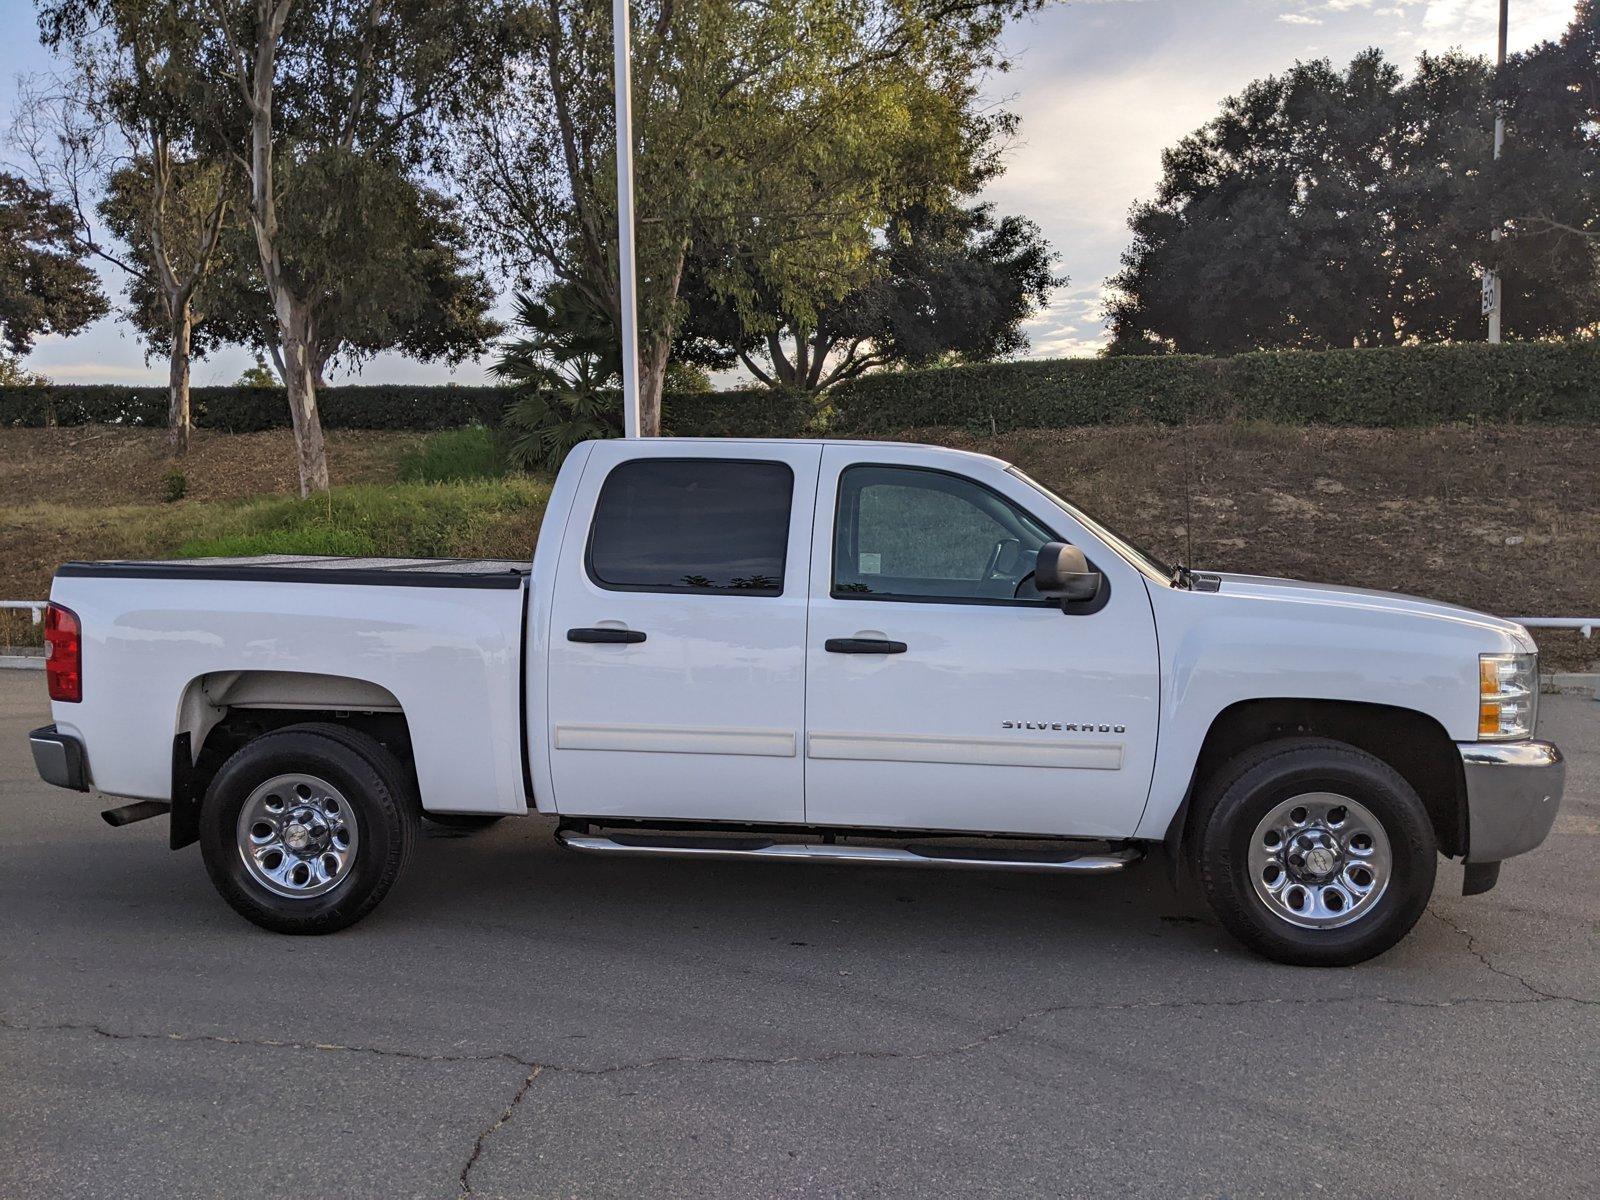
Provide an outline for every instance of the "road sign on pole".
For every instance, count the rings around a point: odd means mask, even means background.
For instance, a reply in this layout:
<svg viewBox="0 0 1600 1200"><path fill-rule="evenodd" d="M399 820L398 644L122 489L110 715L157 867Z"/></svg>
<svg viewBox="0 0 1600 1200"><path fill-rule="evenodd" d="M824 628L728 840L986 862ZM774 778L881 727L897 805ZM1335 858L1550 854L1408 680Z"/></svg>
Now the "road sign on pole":
<svg viewBox="0 0 1600 1200"><path fill-rule="evenodd" d="M641 418L638 388L638 345L633 191L633 156L631 87L630 0L613 0L614 40L614 67L618 224L624 423L625 437L641 437Z"/></svg>

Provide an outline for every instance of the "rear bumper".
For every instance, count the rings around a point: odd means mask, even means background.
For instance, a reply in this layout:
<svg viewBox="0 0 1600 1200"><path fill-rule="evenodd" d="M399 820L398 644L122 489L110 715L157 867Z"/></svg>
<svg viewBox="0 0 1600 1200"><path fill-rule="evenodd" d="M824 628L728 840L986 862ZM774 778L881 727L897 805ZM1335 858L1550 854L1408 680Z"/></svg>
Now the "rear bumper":
<svg viewBox="0 0 1600 1200"><path fill-rule="evenodd" d="M1555 744L1539 741L1458 743L1463 764L1468 810L1468 863L1496 862L1534 849L1544 841L1554 823L1564 787L1566 762Z"/></svg>
<svg viewBox="0 0 1600 1200"><path fill-rule="evenodd" d="M57 786L85 792L89 790L83 745L76 737L58 732L54 724L30 732L29 741L38 775L46 782Z"/></svg>

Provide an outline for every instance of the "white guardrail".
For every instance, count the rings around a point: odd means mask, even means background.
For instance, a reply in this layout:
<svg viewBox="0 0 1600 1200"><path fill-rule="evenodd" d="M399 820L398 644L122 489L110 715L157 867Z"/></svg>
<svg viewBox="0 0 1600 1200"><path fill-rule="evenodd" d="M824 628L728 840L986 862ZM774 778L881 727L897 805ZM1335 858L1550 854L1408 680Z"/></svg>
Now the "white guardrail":
<svg viewBox="0 0 1600 1200"><path fill-rule="evenodd" d="M26 601L0 600L0 609L13 610L30 610L32 615L32 623L36 625L41 623L44 611L47 606L48 601Z"/></svg>

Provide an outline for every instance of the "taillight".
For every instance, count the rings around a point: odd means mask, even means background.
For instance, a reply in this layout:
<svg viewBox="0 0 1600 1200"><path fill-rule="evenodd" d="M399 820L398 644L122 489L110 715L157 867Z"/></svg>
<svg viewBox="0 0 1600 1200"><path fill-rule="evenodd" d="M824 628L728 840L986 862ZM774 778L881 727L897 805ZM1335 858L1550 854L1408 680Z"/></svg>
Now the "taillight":
<svg viewBox="0 0 1600 1200"><path fill-rule="evenodd" d="M82 648L80 619L72 610L52 602L47 608L44 624L46 651L45 666L49 696L53 701L82 702Z"/></svg>

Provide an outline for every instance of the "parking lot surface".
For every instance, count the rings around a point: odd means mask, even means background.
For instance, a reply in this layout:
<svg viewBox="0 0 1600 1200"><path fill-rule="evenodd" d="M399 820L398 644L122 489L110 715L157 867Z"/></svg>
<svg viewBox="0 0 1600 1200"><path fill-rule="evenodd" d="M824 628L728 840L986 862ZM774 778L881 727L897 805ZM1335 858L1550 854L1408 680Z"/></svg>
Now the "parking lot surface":
<svg viewBox="0 0 1600 1200"><path fill-rule="evenodd" d="M1317 972L1268 964L1239 949L1154 861L1109 881L831 867L595 861L557 849L545 818L512 819L471 837L429 832L396 890L365 923L325 939L278 938L243 922L213 893L196 850L167 851L165 819L113 831L99 820L97 801L36 780L24 736L49 718L37 672L0 673L0 1196L662 1197L1484 1195L1593 1196L1600 1115L1600 705L1581 697L1546 697L1540 726L1570 757L1567 801L1548 845L1507 865L1497 891L1463 900L1458 866L1443 863L1433 907L1401 946L1360 968Z"/></svg>

